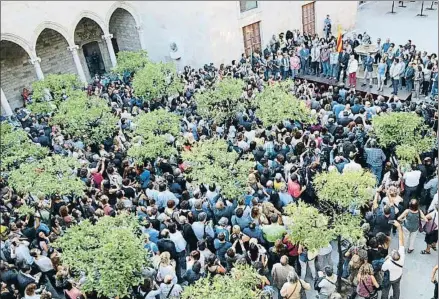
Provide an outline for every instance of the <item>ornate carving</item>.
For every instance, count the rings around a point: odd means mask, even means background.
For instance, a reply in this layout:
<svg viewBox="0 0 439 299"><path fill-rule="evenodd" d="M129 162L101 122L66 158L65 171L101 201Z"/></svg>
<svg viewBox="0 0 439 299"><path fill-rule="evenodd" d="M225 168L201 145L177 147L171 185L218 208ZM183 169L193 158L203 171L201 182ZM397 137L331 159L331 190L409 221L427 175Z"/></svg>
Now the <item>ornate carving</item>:
<svg viewBox="0 0 439 299"><path fill-rule="evenodd" d="M79 38L79 39L83 41L95 39L99 39L102 33L102 31L97 24L93 21L89 19L84 19L78 26L76 30L76 34Z"/></svg>

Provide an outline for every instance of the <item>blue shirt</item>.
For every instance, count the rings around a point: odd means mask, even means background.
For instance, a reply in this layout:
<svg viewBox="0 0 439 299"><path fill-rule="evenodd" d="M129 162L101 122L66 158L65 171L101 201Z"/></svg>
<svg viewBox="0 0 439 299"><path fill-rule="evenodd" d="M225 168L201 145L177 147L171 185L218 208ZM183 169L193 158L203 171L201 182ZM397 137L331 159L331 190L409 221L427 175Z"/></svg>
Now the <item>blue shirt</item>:
<svg viewBox="0 0 439 299"><path fill-rule="evenodd" d="M179 201L178 199L173 193L168 190L166 190L162 192L159 192L157 200L157 204L159 208L166 208L168 200L173 200L176 207L179 203Z"/></svg>
<svg viewBox="0 0 439 299"><path fill-rule="evenodd" d="M150 241L154 243L157 243L159 239L159 233L156 229L152 228L148 228L148 229L143 228L142 231L143 234L148 234L149 236Z"/></svg>
<svg viewBox="0 0 439 299"><path fill-rule="evenodd" d="M148 250L148 255L151 257L158 252L158 248L156 244L155 243L150 241L151 242L149 242L145 244L144 243L144 248Z"/></svg>
<svg viewBox="0 0 439 299"><path fill-rule="evenodd" d="M291 195L287 192L279 192L279 197L283 207L286 206L294 201Z"/></svg>
<svg viewBox="0 0 439 299"><path fill-rule="evenodd" d="M204 238L204 230L206 231L206 235L207 233L210 237L214 238L214 233L213 229L210 225L206 225L206 229L204 229L205 225L204 223L197 221L192 224L192 228L198 240L200 240Z"/></svg>
<svg viewBox="0 0 439 299"><path fill-rule="evenodd" d="M378 65L378 66L377 70L378 74L383 76L385 75L385 71L387 66L386 63L381 63L381 61Z"/></svg>
<svg viewBox="0 0 439 299"><path fill-rule="evenodd" d="M150 171L145 169L142 174L141 174L139 178L141 185L143 189L146 189L150 181Z"/></svg>
<svg viewBox="0 0 439 299"><path fill-rule="evenodd" d="M336 118L338 119L338 116L342 110L343 111L345 109L345 105L340 104L336 104L333 108L333 113L334 113Z"/></svg>

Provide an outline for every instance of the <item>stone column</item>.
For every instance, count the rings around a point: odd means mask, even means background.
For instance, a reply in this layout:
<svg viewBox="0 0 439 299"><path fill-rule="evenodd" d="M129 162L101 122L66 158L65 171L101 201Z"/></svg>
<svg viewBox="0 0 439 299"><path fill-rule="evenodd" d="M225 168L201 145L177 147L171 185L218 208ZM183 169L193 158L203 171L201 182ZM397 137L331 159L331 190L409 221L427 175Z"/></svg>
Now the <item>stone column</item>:
<svg viewBox="0 0 439 299"><path fill-rule="evenodd" d="M13 115L13 112L7 99L4 93L3 89L1 89L1 99L0 97L1 102L1 106L5 116L9 116Z"/></svg>
<svg viewBox="0 0 439 299"><path fill-rule="evenodd" d="M146 50L146 46L143 35L143 28L140 26L136 26L137 31L139 36L140 46L141 44L141 49Z"/></svg>
<svg viewBox="0 0 439 299"><path fill-rule="evenodd" d="M34 57L36 58L30 59L30 61L34 66L38 80L44 80L44 75L41 68L40 64L41 60L39 57Z"/></svg>
<svg viewBox="0 0 439 299"><path fill-rule="evenodd" d="M103 35L102 37L105 41L106 42L110 57L111 62L113 67L115 67L117 64L116 56L114 50L111 39L113 38L113 35L111 34L106 34L108 35Z"/></svg>
<svg viewBox="0 0 439 299"><path fill-rule="evenodd" d="M78 55L78 51L79 47L78 45L74 45L72 46L67 48L72 54L77 71L79 77L82 83L87 83L87 81L82 65Z"/></svg>

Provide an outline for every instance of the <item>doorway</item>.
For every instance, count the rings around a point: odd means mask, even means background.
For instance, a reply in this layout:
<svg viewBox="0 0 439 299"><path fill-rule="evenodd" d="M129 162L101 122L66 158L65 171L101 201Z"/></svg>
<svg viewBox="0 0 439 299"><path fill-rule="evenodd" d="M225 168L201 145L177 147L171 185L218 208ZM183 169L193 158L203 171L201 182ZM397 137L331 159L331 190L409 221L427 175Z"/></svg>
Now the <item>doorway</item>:
<svg viewBox="0 0 439 299"><path fill-rule="evenodd" d="M111 40L114 51L116 55L117 55L120 50L117 42L117 39L113 37Z"/></svg>
<svg viewBox="0 0 439 299"><path fill-rule="evenodd" d="M91 42L84 45L82 46L84 55L88 68L91 77L93 77L97 74L102 75L106 72L100 49L98 42Z"/></svg>
<svg viewBox="0 0 439 299"><path fill-rule="evenodd" d="M244 48L245 50L246 55L248 56L252 55L253 52L260 52L261 50L261 45L260 26L260 22L257 22L243 27Z"/></svg>
<svg viewBox="0 0 439 299"><path fill-rule="evenodd" d="M315 2L313 2L302 6L302 16L303 32L306 33L311 34L315 34Z"/></svg>

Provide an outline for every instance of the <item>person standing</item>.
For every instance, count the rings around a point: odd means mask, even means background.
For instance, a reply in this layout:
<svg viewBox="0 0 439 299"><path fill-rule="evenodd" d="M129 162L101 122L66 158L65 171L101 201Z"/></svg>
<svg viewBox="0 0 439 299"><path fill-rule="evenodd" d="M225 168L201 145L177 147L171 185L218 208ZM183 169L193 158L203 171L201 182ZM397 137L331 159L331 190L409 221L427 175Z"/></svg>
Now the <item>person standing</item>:
<svg viewBox="0 0 439 299"><path fill-rule="evenodd" d="M373 66L374 60L370 53L368 53L364 61L364 83L360 86L366 86L369 79L369 87L372 88L372 82Z"/></svg>
<svg viewBox="0 0 439 299"><path fill-rule="evenodd" d="M377 68L377 76L378 88L377 90L382 92L383 90L384 83L386 78L387 66L384 56L380 61Z"/></svg>
<svg viewBox="0 0 439 299"><path fill-rule="evenodd" d="M327 15L324 21L324 27L323 29L324 35L326 39L330 37L331 31L332 23L329 15Z"/></svg>
<svg viewBox="0 0 439 299"><path fill-rule="evenodd" d="M337 76L338 72L338 67L339 59L338 61L339 54L335 49L333 46L330 51L329 60L330 64L329 79L333 79L338 80Z"/></svg>
<svg viewBox="0 0 439 299"><path fill-rule="evenodd" d="M414 93L414 98L418 99L420 95L421 91L420 92L422 81L423 83L423 74L422 67L419 65L418 65L414 74L414 89L415 95Z"/></svg>
<svg viewBox="0 0 439 299"><path fill-rule="evenodd" d="M281 67L282 73L282 80L284 80L289 76L290 64L290 60L287 53L285 52L284 51L283 55Z"/></svg>
<svg viewBox="0 0 439 299"><path fill-rule="evenodd" d="M321 51L320 57L322 65L323 77L328 78L326 77L330 77L330 68L329 57L330 53L327 46L323 46L322 50Z"/></svg>
<svg viewBox="0 0 439 299"><path fill-rule="evenodd" d="M347 70L349 77L349 87L351 88L355 88L356 84L356 75L358 68L358 61L356 60L354 55L351 55L348 63Z"/></svg>
<svg viewBox="0 0 439 299"><path fill-rule="evenodd" d="M288 258L285 254L280 258L280 262L273 265L273 267L271 273L272 278L273 286L277 288L279 292L287 281L287 278L290 272L295 272L295 268L288 264Z"/></svg>
<svg viewBox="0 0 439 299"><path fill-rule="evenodd" d="M413 67L413 62L409 62L409 64L406 69L404 75L406 86L408 92L411 93L413 88L413 81L415 73L415 71Z"/></svg>
<svg viewBox="0 0 439 299"><path fill-rule="evenodd" d="M393 90L392 94L397 95L398 91L398 87L399 81L401 74L402 70L402 66L399 62L399 58L395 58L390 68L389 74L392 81L392 84Z"/></svg>
<svg viewBox="0 0 439 299"><path fill-rule="evenodd" d="M400 285L401 279L403 272L403 268L405 259L404 236L403 232L400 222L396 221L392 224L398 229L399 245L398 250L393 250L390 255L385 258L385 261L382 266L382 271L389 271L389 277L390 281L389 286L383 288L382 291L381 299L388 299L389 297L390 287L393 291L393 299L400 299Z"/></svg>
<svg viewBox="0 0 439 299"><path fill-rule="evenodd" d="M419 185L422 173L419 169L418 167L419 166L414 163L412 163L411 168L410 170L405 172L403 176L404 182L404 195L403 197L404 199L403 203L405 210L408 206L409 202L411 198L415 196L417 192L418 186Z"/></svg>
<svg viewBox="0 0 439 299"><path fill-rule="evenodd" d="M302 44L301 49L299 53L300 54L301 68L301 73L302 75L306 75L308 72L308 60L310 55L310 51L309 50L305 44Z"/></svg>
<svg viewBox="0 0 439 299"><path fill-rule="evenodd" d="M297 53L294 52L291 58L290 59L291 77L292 80L294 80L296 76L297 76L301 66L300 58L298 57Z"/></svg>
<svg viewBox="0 0 439 299"><path fill-rule="evenodd" d="M367 263L364 263L360 268L357 277L357 281L358 281L356 290L357 296L356 298L371 298L371 294L375 293L379 286L374 276L374 272L371 264Z"/></svg>
<svg viewBox="0 0 439 299"><path fill-rule="evenodd" d="M372 139L368 139L368 140L365 145L366 162L374 175L375 175L377 180L377 184L380 184L382 176L383 163L386 159L386 157L382 149L378 148L376 140Z"/></svg>
<svg viewBox="0 0 439 299"><path fill-rule="evenodd" d="M404 238L406 242L406 248L408 248L407 253L411 254L414 250L414 246L419 227L421 220L428 222L428 220L424 214L419 208L419 204L416 199L412 199L409 204L409 208L404 211L398 218L398 221L403 221L403 228Z"/></svg>
<svg viewBox="0 0 439 299"><path fill-rule="evenodd" d="M347 75L346 72L348 65L349 61L349 57L350 57L345 48L344 47L342 51L339 55L339 72L337 76L340 80L340 81L344 82L346 78ZM343 76L344 77L340 78L340 73L343 72Z"/></svg>

